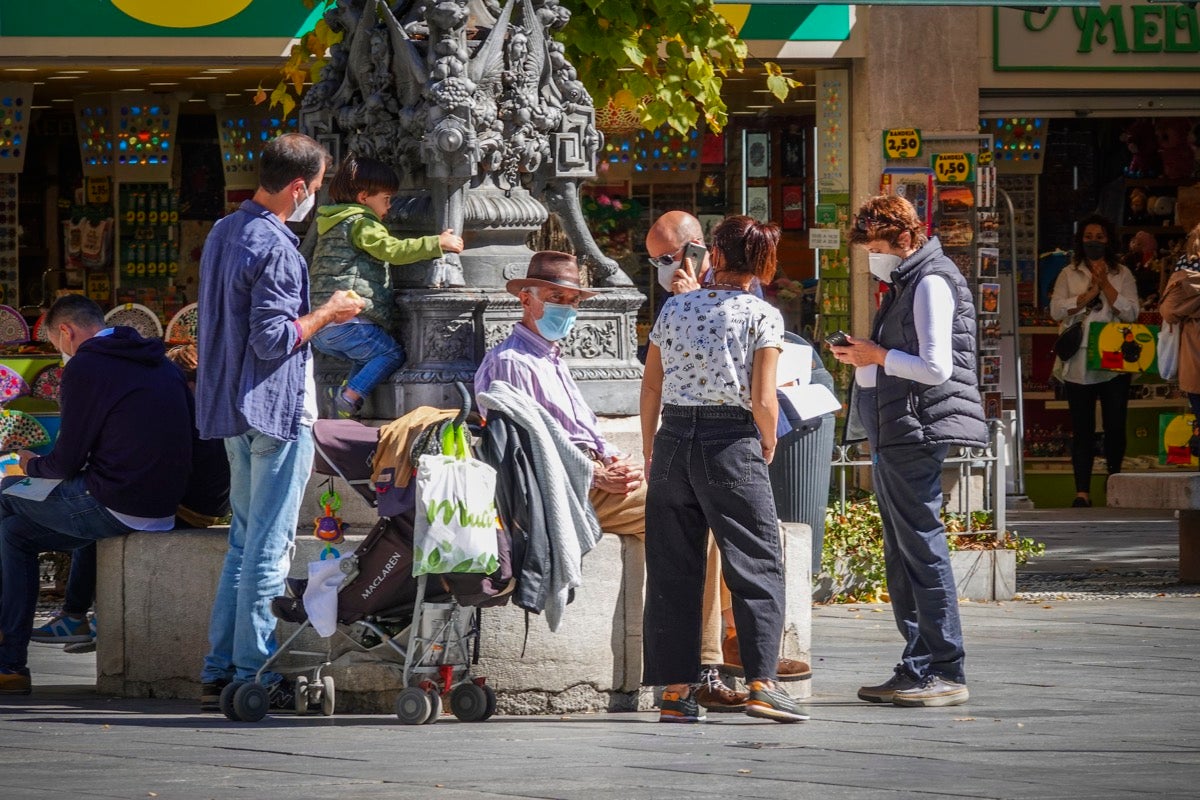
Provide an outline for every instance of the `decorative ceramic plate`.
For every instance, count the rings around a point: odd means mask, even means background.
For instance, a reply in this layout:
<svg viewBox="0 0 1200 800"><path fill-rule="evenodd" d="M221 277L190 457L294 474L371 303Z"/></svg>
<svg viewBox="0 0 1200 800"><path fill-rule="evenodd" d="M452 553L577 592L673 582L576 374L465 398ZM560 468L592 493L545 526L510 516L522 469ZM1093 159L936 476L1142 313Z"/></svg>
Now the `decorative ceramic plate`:
<svg viewBox="0 0 1200 800"><path fill-rule="evenodd" d="M51 438L47 430L38 420L24 412L5 409L0 412L0 450L29 449L51 443Z"/></svg>
<svg viewBox="0 0 1200 800"><path fill-rule="evenodd" d="M127 303L116 306L105 315L105 322L111 326L121 325L133 328L144 338L161 338L163 334L162 326L156 314L144 305L133 303Z"/></svg>
<svg viewBox="0 0 1200 800"><path fill-rule="evenodd" d="M49 335L49 331L45 324L46 312L43 312L38 318L33 326L31 338L35 341L50 342Z"/></svg>
<svg viewBox="0 0 1200 800"><path fill-rule="evenodd" d="M198 312L198 303L191 303L178 311L167 324L164 340L169 344L194 344L197 340Z"/></svg>
<svg viewBox="0 0 1200 800"><path fill-rule="evenodd" d="M0 405L7 403L30 392L30 387L19 373L7 366L0 364Z"/></svg>
<svg viewBox="0 0 1200 800"><path fill-rule="evenodd" d="M38 373L33 382L32 391L33 397L58 403L60 399L60 389L63 368L61 364L53 364L44 368Z"/></svg>
<svg viewBox="0 0 1200 800"><path fill-rule="evenodd" d="M29 341L29 327L19 312L10 306L0 304L0 342L8 343L23 342Z"/></svg>

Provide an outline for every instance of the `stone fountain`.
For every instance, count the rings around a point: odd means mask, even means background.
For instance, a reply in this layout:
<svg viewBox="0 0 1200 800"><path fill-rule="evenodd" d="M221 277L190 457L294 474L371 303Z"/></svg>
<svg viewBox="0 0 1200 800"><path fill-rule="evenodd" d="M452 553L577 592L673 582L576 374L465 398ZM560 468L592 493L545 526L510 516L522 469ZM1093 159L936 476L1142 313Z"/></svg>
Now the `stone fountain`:
<svg viewBox="0 0 1200 800"><path fill-rule="evenodd" d="M467 250L428 263L392 268L402 323L398 333L408 353L408 363L391 378L393 391L382 408L377 396L372 415L392 418L417 405L453 406L458 402L453 381L469 382L486 349L504 339L520 316L519 302L502 288L508 279L524 275L532 252L525 242L555 213L597 295L584 303L574 331L561 345L583 392L598 414L636 414L641 369L636 359L635 313L645 299L618 265L599 250L584 221L578 189L583 181L593 177L603 138L595 127L593 102L553 34L567 25L570 15L556 0L341 0L324 14L327 25L344 36L331 50L318 82L305 94L300 113L301 129L327 144L335 155L350 151L392 164L403 184L385 222L396 236L424 236L450 228L462 234ZM317 376L324 383L340 382L331 375Z"/></svg>

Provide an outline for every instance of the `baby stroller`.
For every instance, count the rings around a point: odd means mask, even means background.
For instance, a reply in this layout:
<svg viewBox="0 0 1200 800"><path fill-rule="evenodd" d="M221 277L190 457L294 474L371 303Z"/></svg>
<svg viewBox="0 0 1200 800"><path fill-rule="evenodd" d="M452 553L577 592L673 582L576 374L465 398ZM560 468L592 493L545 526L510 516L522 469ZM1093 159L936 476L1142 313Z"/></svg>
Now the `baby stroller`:
<svg viewBox="0 0 1200 800"><path fill-rule="evenodd" d="M299 597L277 598L271 607L278 618L300 625L262 666L253 682L227 687L221 698L221 708L230 720L261 721L270 703L261 677L286 656L321 659L295 679L296 713L305 715L315 708L330 716L336 707L334 678L321 672L331 664L334 639L344 640L348 650L369 653L381 647L389 649L380 660L392 663L402 658L402 689L396 700L396 715L405 725L437 722L447 699L450 711L463 722L485 721L496 711L496 694L483 677L471 677L470 666L478 662L479 609L459 604L440 575L412 577L415 502L415 478L402 488L394 487L387 492L386 512L355 551L338 561L343 577L337 592L337 633L327 639L326 653L293 649L293 645L312 625ZM316 473L342 479L380 513L379 495L371 481L379 430L351 420L318 420L313 428ZM471 402L465 386L457 384L464 403L454 420L425 428L412 447L411 462L424 452L439 452L441 436L447 425L463 425ZM297 581L289 578L289 588L298 596Z"/></svg>

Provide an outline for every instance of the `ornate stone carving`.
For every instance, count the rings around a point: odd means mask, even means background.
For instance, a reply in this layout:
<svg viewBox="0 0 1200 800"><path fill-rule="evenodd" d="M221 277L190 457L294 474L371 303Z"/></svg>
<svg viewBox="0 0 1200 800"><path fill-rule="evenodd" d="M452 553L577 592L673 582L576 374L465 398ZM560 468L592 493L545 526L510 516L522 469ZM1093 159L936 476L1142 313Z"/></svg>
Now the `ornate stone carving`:
<svg viewBox="0 0 1200 800"><path fill-rule="evenodd" d="M603 137L596 129L593 102L552 33L567 24L570 14L555 0L340 0L324 14L331 29L342 34L317 82L304 96L301 119L307 132L340 137L348 149L391 163L407 182L388 221L424 234L449 228L465 233L474 250L500 241L487 233L534 230L545 221L547 207L558 215L595 286L632 286L617 264L599 250L586 227L579 202L578 183L593 176ZM497 286L495 270L474 270L469 249L461 258L453 253L431 263L421 283L431 286ZM528 260L529 251L509 237L516 260Z"/></svg>

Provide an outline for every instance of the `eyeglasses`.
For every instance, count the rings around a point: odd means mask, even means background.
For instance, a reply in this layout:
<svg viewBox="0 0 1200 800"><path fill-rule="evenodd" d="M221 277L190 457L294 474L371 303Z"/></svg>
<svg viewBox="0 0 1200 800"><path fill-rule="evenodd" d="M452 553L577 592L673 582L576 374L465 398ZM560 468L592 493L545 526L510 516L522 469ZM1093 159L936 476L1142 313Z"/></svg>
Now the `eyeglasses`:
<svg viewBox="0 0 1200 800"><path fill-rule="evenodd" d="M656 268L668 268L674 265L682 263L682 260L676 260L675 256L683 250L683 246L680 246L676 251L656 257L649 257L648 260L650 264Z"/></svg>
<svg viewBox="0 0 1200 800"><path fill-rule="evenodd" d="M895 221L885 216L877 214L866 214L856 216L854 222L854 229L861 233L869 233L872 226L886 225L896 227L904 227Z"/></svg>

